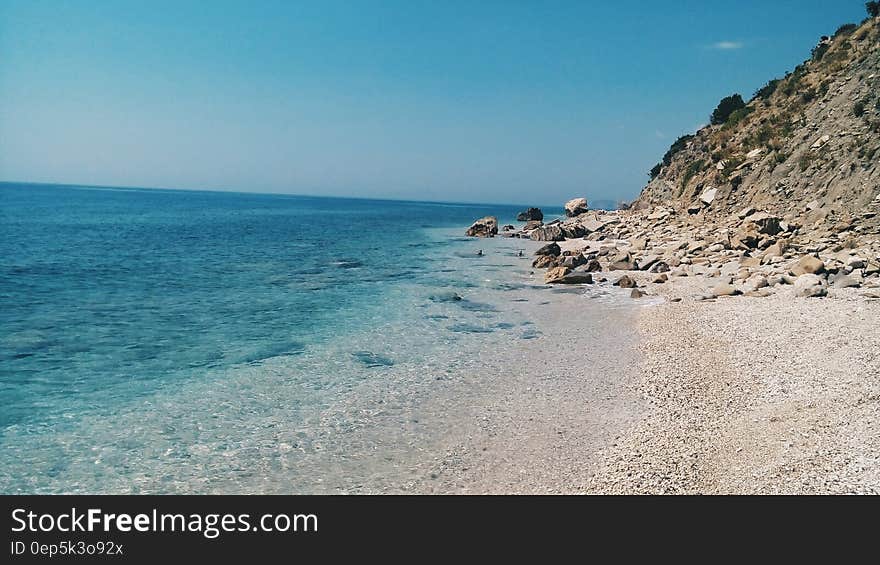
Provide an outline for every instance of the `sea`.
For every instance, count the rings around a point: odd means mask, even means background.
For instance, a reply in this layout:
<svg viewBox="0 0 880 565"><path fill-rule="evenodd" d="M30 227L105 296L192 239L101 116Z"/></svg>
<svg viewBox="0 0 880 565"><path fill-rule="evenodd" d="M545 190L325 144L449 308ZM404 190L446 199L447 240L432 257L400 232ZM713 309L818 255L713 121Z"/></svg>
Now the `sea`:
<svg viewBox="0 0 880 565"><path fill-rule="evenodd" d="M0 187L0 493L248 493L357 492L377 483L394 486L396 470L410 482L419 480L417 458L434 456L425 431L414 440L406 423L388 425L388 413L411 414L413 405L426 402L437 382L504 373L504 360L554 334L554 316L540 313L561 300L564 311L582 307L584 319L627 308L613 289L549 289L530 265L537 242L512 238L464 238L465 228L476 218L490 214L511 225L524 206L437 203L220 192L2 183ZM545 221L561 214L562 209L544 208Z"/></svg>

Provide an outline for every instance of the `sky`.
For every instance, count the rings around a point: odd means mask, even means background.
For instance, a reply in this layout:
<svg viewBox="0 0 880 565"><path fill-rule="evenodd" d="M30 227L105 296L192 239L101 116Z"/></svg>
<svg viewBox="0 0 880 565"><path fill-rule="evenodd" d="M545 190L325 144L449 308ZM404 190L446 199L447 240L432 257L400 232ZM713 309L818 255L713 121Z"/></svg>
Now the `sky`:
<svg viewBox="0 0 880 565"><path fill-rule="evenodd" d="M22 1L0 0L0 180L117 186L159 187L446 201L557 205L573 196L614 200L635 198L647 180L647 172L677 136L704 125L719 99L736 91L748 98L757 88L805 60L820 36L866 16L862 0L613 1L319 1Z"/></svg>

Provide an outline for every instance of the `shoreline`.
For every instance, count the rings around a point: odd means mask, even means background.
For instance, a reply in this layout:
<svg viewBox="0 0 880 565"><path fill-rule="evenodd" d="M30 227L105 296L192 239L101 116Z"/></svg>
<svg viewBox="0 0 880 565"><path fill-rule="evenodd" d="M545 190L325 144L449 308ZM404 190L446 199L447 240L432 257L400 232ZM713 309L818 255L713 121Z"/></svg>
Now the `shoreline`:
<svg viewBox="0 0 880 565"><path fill-rule="evenodd" d="M880 301L863 301L854 291L821 301L777 296L766 298L742 297L699 302L667 302L634 309L629 330L633 337L631 361L604 376L607 396L598 401L587 374L571 370L577 354L546 369L558 402L535 401L530 389L539 384L526 374L500 396L484 395L472 400L486 410L481 444L469 436L448 451L434 480L416 482L402 492L438 493L625 494L880 494L880 379L869 378L880 373L880 330L874 321L880 318ZM529 427L512 423L516 415L530 410ZM601 411L612 406L624 416L616 419ZM566 343L565 335L546 335L548 341ZM571 437L553 437L554 426Z"/></svg>
<svg viewBox="0 0 880 565"><path fill-rule="evenodd" d="M224 368L199 379L178 380L148 395L125 399L109 408L84 412L58 425L9 427L2 452L7 464L0 475L4 492L38 494L178 494L513 493L570 493L593 473L596 454L639 415L640 402L618 378L623 366L636 363L631 342L635 308L626 292L610 287L553 289L543 284L542 275L528 267L537 242L501 239L486 242L437 233L452 245L441 246L427 277L400 284L393 302L397 315L378 318L369 331L347 333L321 347ZM366 366L353 352L374 352L377 364Z"/></svg>
<svg viewBox="0 0 880 565"><path fill-rule="evenodd" d="M605 238L559 240L559 259L575 258L577 249L589 248L603 264L592 284L546 284L543 270L530 265L545 241L499 238L490 241L437 234L455 240L428 281L414 281L401 289L404 318L385 318L370 332L348 335L324 350L272 358L214 375L210 382L190 381L116 407L113 413L88 413L76 425L33 437L23 428L9 429L20 459L0 478L7 486L22 466L44 465L39 484L16 486L16 492L44 493L445 494L765 493L880 492L880 430L875 417L880 404L880 357L880 301L865 297L877 288L877 274L867 275L861 287L827 288L827 298L796 297L794 285L778 283L770 295L704 296L705 285L727 275L710 273L718 260L736 261L728 249L700 263L705 273L689 272L690 262L677 265L679 274L607 268L607 263L643 233L618 233L619 226ZM395 361L366 368L351 351L374 351ZM334 363L347 380L328 374L321 381L294 378ZM64 473L52 473L50 453L64 454ZM414 313L423 318L415 339L405 323ZM653 242L631 253L635 262L654 253ZM103 446L99 454L84 458L86 442ZM633 289L613 285L624 275L635 281ZM394 348L374 348L377 333ZM434 278L450 268L463 277ZM661 273L671 275L667 282L653 282ZM408 359L407 348L421 353Z"/></svg>
<svg viewBox="0 0 880 565"><path fill-rule="evenodd" d="M790 218L749 209L731 217L715 220L658 207L653 210L577 211L565 219L530 223L520 229L507 227L499 236L529 238L544 245L532 264L536 271L546 269L545 284L569 289L617 286L632 290L632 303L648 306L639 310L632 330L640 363L616 375L647 408L597 454L583 454L582 462L594 461L595 469L583 484L555 485L558 492L601 494L880 494L880 354L880 278L878 272L880 249L875 213L867 212L852 222L804 227ZM553 341L566 336L546 336Z"/></svg>

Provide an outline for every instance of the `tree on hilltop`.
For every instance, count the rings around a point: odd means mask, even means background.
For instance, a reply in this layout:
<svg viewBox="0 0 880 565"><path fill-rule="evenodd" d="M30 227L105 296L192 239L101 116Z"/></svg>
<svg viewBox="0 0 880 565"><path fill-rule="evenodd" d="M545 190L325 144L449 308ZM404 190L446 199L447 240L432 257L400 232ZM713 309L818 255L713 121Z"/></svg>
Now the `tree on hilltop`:
<svg viewBox="0 0 880 565"><path fill-rule="evenodd" d="M876 1L870 1L865 4L868 13L870 17L874 18L880 15L880 2Z"/></svg>
<svg viewBox="0 0 880 565"><path fill-rule="evenodd" d="M740 94L736 93L732 95L724 98L720 102L718 106L713 112L710 118L710 123L713 125L717 125L724 124L732 113L746 106Z"/></svg>

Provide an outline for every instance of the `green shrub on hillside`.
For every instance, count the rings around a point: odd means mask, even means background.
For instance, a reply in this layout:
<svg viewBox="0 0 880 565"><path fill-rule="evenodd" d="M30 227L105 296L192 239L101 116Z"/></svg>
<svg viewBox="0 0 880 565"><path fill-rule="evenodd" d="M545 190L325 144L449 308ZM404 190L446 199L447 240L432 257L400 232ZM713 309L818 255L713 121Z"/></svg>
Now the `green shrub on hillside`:
<svg viewBox="0 0 880 565"><path fill-rule="evenodd" d="M713 125L719 125L725 123L732 113L746 106L745 103L740 95L736 93L722 99L710 117L710 123Z"/></svg>
<svg viewBox="0 0 880 565"><path fill-rule="evenodd" d="M803 78L808 71L804 63L797 65L793 71L786 74L785 81L781 91L787 96L791 96L799 90Z"/></svg>
<svg viewBox="0 0 880 565"><path fill-rule="evenodd" d="M699 160L691 163L688 167L682 180L681 187L682 193L686 187L695 174L703 170L704 164L704 160Z"/></svg>
<svg viewBox="0 0 880 565"><path fill-rule="evenodd" d="M804 171L810 167L817 158L817 155L811 151L807 151L800 157L798 162L800 170Z"/></svg>
<svg viewBox="0 0 880 565"><path fill-rule="evenodd" d="M732 127L736 125L753 112L753 108L747 106L732 112L725 123L725 127Z"/></svg>
<svg viewBox="0 0 880 565"><path fill-rule="evenodd" d="M808 88L801 93L801 101L804 103L808 103L816 98L816 94L815 90L811 88Z"/></svg>
<svg viewBox="0 0 880 565"><path fill-rule="evenodd" d="M776 90L780 82L780 79L772 79L766 84L762 87L757 90L754 94L752 100L760 98L760 99L765 100L769 98Z"/></svg>
<svg viewBox="0 0 880 565"><path fill-rule="evenodd" d="M765 125L753 133L753 135L749 137L750 145L756 147L768 145L774 137L774 131L772 127Z"/></svg>
<svg viewBox="0 0 880 565"><path fill-rule="evenodd" d="M857 101L853 106L853 112L856 117L861 117L865 112L865 105L864 101Z"/></svg>
<svg viewBox="0 0 880 565"><path fill-rule="evenodd" d="M662 167L670 165L674 156L679 152L684 149L690 140L694 139L695 135L691 134L685 134L676 139L664 155L661 162L655 165L648 174L652 180L658 176L662 168Z"/></svg>
<svg viewBox="0 0 880 565"><path fill-rule="evenodd" d="M830 45L826 43L821 43L814 47L811 53L812 59L814 61L820 61L828 50Z"/></svg>
<svg viewBox="0 0 880 565"><path fill-rule="evenodd" d="M880 2L876 1L870 1L865 3L866 9L869 16L873 18L880 15Z"/></svg>
<svg viewBox="0 0 880 565"><path fill-rule="evenodd" d="M857 24L851 23L840 25L833 35L834 39L842 35L848 35L855 31L858 27Z"/></svg>
<svg viewBox="0 0 880 565"><path fill-rule="evenodd" d="M693 134L687 134L686 135L680 136L670 147L663 157L662 162L664 166L668 166L671 162L675 154L684 149L687 143L695 137Z"/></svg>

